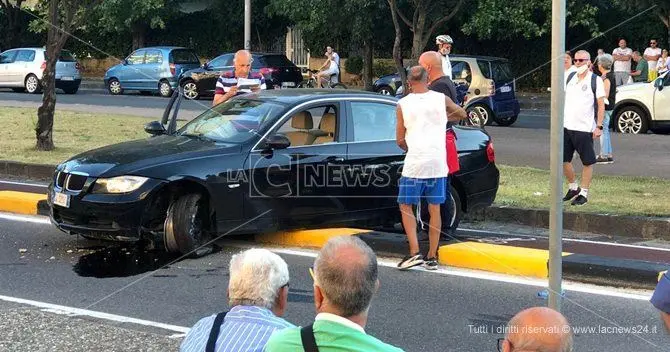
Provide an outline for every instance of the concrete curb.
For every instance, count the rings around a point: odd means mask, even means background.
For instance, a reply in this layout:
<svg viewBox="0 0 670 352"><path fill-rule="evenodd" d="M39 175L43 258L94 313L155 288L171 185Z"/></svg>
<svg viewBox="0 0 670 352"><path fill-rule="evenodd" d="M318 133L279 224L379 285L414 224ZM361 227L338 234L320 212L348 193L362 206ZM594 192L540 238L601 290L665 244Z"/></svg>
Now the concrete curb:
<svg viewBox="0 0 670 352"><path fill-rule="evenodd" d="M566 230L616 236L646 239L653 239L670 240L670 218L664 218L633 216L625 216L602 214L563 212L563 228ZM537 209L527 209L494 205L468 217L472 220L487 220L512 223L543 228L549 228L549 210Z"/></svg>
<svg viewBox="0 0 670 352"><path fill-rule="evenodd" d="M54 173L55 165L34 164L11 161L0 160L0 175L9 175L17 177L26 177L31 179L50 180Z"/></svg>
<svg viewBox="0 0 670 352"><path fill-rule="evenodd" d="M472 241L445 243L438 248L439 263L446 266L491 272L530 278L548 278L548 250L483 243ZM666 269L667 265L636 260L627 260L569 253L564 253L563 269L565 278L577 281L611 286L614 285L644 289L653 289L656 285L659 275ZM371 230L351 228L327 228L321 229L299 230L257 235L253 236L254 242L277 245L287 247L320 248L332 237L341 235L358 236L372 247L376 253L399 257L406 255L408 250L404 235L383 233L383 235ZM49 215L49 208L46 202L46 195L41 194L10 191L0 191L0 211L31 215ZM426 243L422 243L422 253L426 252Z"/></svg>
<svg viewBox="0 0 670 352"><path fill-rule="evenodd" d="M46 201L46 195L41 194L9 191L0 191L0 211L8 212L27 215L39 215L39 202Z"/></svg>

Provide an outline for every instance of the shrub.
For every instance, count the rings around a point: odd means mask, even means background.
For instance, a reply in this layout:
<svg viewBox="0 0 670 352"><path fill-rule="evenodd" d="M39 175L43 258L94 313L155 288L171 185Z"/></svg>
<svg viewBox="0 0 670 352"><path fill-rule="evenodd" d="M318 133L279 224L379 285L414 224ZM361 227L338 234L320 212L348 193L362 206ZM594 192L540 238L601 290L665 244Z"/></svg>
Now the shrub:
<svg viewBox="0 0 670 352"><path fill-rule="evenodd" d="M363 70L363 59L359 56L352 56L346 60L345 67L346 72L355 75L361 75Z"/></svg>

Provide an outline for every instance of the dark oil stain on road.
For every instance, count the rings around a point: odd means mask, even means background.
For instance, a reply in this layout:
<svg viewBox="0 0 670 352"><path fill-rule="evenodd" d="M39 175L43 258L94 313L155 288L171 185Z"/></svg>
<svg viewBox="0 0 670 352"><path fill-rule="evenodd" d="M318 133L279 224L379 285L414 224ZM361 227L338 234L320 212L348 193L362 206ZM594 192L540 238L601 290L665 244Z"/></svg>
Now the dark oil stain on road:
<svg viewBox="0 0 670 352"><path fill-rule="evenodd" d="M115 246L111 247L106 247L95 252L81 256L73 268L74 272L83 277L107 278L116 277L126 277L140 274L160 269L178 259L180 255L174 254L169 254L162 251L153 250L149 250L139 247L128 246L120 247Z"/></svg>

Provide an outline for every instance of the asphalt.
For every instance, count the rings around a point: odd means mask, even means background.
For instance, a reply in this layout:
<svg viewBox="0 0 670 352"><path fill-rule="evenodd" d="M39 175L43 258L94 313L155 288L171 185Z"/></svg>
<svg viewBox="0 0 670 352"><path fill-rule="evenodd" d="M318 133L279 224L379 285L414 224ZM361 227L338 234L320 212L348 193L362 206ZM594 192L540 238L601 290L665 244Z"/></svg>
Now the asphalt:
<svg viewBox="0 0 670 352"><path fill-rule="evenodd" d="M19 222L0 219L0 282L0 295L17 297L122 315L181 326L190 326L200 318L226 309L225 297L227 264L232 254L240 250L240 242L220 242L224 250L200 259L187 259L154 271L169 259L154 257L148 262L139 261L132 249L110 251L97 242L76 239L58 232L51 225ZM420 269L404 272L383 265L380 269L380 289L371 307L367 332L409 351L478 351L495 350L496 339L503 336L496 331L515 313L530 306L545 306L547 301L538 297L541 287L477 278L467 271L445 270L430 273ZM580 292L568 287L562 309L573 327L599 330L603 327L637 328L647 331L640 334L581 332L575 335L575 350L592 351L624 350L645 351L665 350L667 338L655 310L648 302L649 291L611 290L616 296ZM307 271L313 260L308 256L280 253L289 265L291 279L287 320L303 326L313 320L314 312L311 279ZM69 340L54 340L51 350L67 350ZM36 326L41 317L16 318L28 320L25 326ZM380 263L391 266L395 261L381 257ZM96 256L107 260L91 260ZM623 297L622 293L637 295Z"/></svg>

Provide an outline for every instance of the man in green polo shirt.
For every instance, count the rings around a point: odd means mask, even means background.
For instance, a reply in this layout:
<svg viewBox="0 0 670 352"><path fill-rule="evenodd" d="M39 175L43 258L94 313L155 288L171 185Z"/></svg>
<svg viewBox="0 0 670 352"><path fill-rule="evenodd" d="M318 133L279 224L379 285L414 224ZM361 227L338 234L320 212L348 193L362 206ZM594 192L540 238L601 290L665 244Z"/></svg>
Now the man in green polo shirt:
<svg viewBox="0 0 670 352"><path fill-rule="evenodd" d="M633 78L634 82L648 82L648 63L638 51L634 51L632 56L633 60L637 63L636 66L636 70L631 73L631 75Z"/></svg>
<svg viewBox="0 0 670 352"><path fill-rule="evenodd" d="M403 350L385 343L366 333L364 329L366 325L371 301L379 286L377 261L376 256L370 247L356 236L339 236L329 240L322 249L315 260L313 273L314 283L314 298L317 315L313 324L302 328L290 328L275 332L266 345L264 351L273 352L317 351L322 352L336 351L385 352L394 352Z"/></svg>

